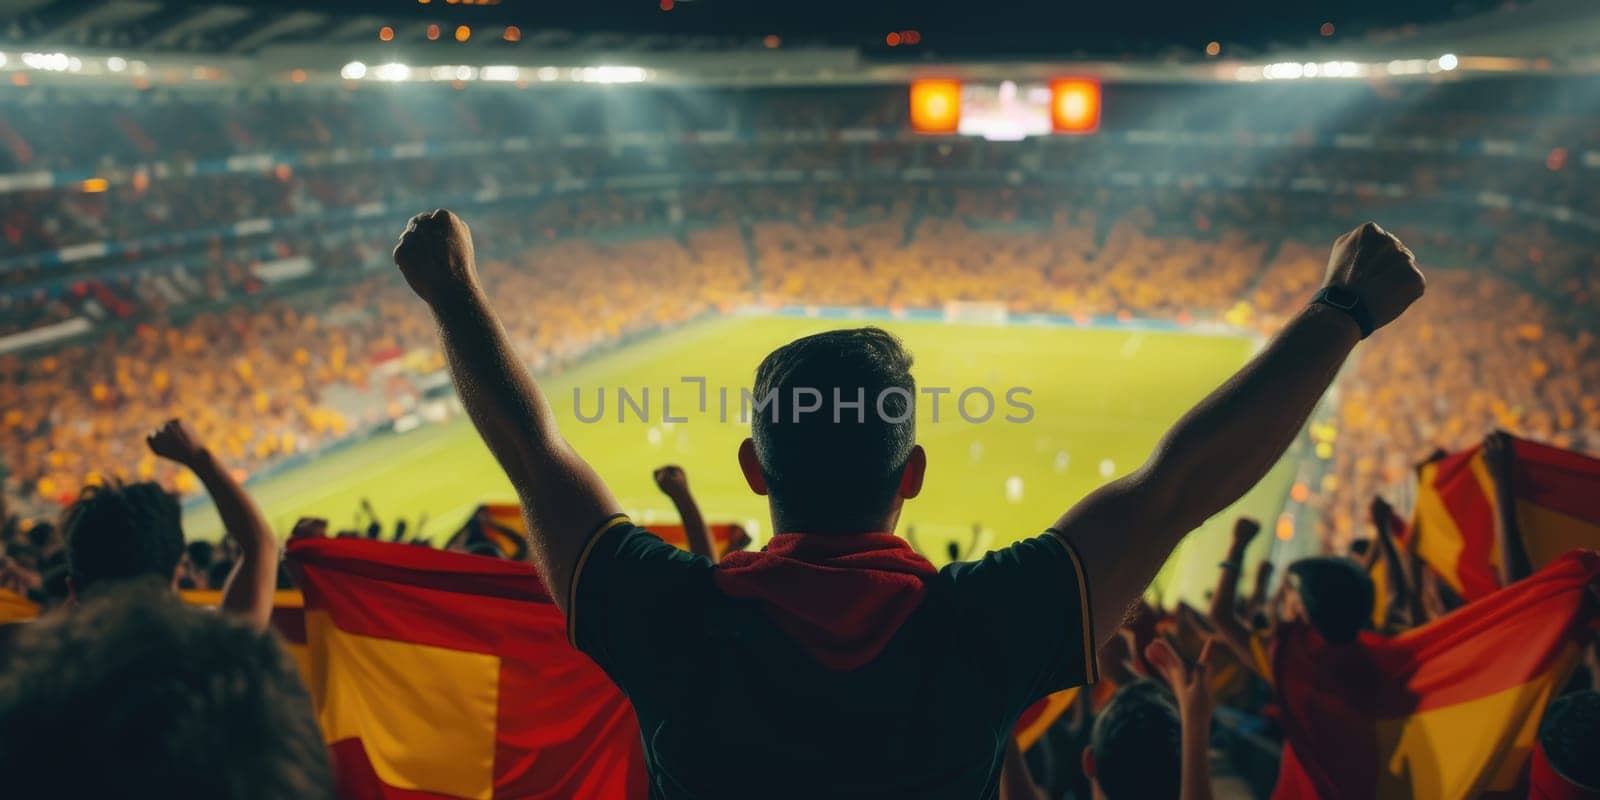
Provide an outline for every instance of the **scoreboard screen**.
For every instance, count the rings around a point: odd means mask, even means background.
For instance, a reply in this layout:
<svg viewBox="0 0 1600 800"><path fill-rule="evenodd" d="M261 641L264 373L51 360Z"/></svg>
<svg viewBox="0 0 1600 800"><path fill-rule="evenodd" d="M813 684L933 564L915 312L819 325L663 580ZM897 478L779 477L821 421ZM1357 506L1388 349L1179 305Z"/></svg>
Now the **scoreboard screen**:
<svg viewBox="0 0 1600 800"><path fill-rule="evenodd" d="M1097 80L1090 78L1062 78L1049 81L981 83L942 79L913 81L910 93L912 127L920 133L965 135L998 141L1013 141L1035 136L1054 134L1088 134L1098 130L1101 110L1101 87Z"/></svg>
<svg viewBox="0 0 1600 800"><path fill-rule="evenodd" d="M1052 132L1050 88L1043 84L1019 84L1009 80L996 84L966 84L962 86L960 102L960 115L957 132L962 135L973 136L995 141L1013 141Z"/></svg>

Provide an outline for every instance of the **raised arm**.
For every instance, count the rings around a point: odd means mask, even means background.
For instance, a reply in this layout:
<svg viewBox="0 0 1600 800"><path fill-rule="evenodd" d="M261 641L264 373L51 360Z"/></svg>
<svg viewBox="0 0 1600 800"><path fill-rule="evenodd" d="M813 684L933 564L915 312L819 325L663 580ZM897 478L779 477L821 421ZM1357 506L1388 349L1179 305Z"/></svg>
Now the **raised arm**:
<svg viewBox="0 0 1600 800"><path fill-rule="evenodd" d="M191 470L205 487L215 505L226 532L240 545L241 556L224 583L221 606L223 610L243 616L256 628L264 630L270 622L276 586L279 554L277 542L263 514L248 493L207 447L178 418L167 422L147 437L147 445L155 454L184 466Z"/></svg>
<svg viewBox="0 0 1600 800"><path fill-rule="evenodd" d="M1209 763L1211 720L1214 702L1209 689L1209 666L1212 660L1214 642L1209 640L1204 644L1197 661L1192 664L1187 664L1166 639L1156 639L1146 649L1146 656L1174 693L1180 711L1181 745L1181 775L1180 800L1211 800L1212 791Z"/></svg>
<svg viewBox="0 0 1600 800"><path fill-rule="evenodd" d="M1127 607L1139 596L1185 534L1238 499L1264 475L1287 448L1363 334L1356 317L1364 311L1375 329L1393 320L1423 293L1424 281L1409 250L1376 225L1370 222L1340 238L1334 245L1325 282L1341 306L1352 296L1360 299L1354 314L1321 302L1303 309L1251 362L1192 409L1165 436L1147 462L1134 473L1098 489L1061 517L1055 527L1078 553L1088 578L1095 630L1102 641L1113 634Z"/></svg>
<svg viewBox="0 0 1600 800"><path fill-rule="evenodd" d="M1237 655L1240 662L1254 667L1255 661L1250 651L1250 633L1239 619L1236 609L1236 593L1244 556L1249 545L1260 530L1260 524L1252 518L1242 517L1236 521L1228 553L1219 566L1218 583L1213 593L1208 616L1219 639Z"/></svg>
<svg viewBox="0 0 1600 800"><path fill-rule="evenodd" d="M682 468L675 465L667 465L654 470L653 477L659 489L672 500L680 516L690 551L716 563L718 558L707 527L699 508L688 487L686 474Z"/></svg>
<svg viewBox="0 0 1600 800"><path fill-rule="evenodd" d="M518 492L525 515L533 558L557 606L567 612L571 580L582 548L598 525L621 508L594 470L573 449L559 432L555 415L530 373L514 354L506 334L478 280L470 231L464 222L445 209L415 216L402 234L393 258L410 286L432 309L450 372L470 418Z"/></svg>

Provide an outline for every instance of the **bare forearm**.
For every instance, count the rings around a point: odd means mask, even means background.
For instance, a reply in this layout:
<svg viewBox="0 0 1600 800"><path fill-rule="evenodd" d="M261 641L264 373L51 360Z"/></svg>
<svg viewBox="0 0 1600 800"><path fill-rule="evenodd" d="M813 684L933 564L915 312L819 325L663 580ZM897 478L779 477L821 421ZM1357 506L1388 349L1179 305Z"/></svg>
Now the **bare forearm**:
<svg viewBox="0 0 1600 800"><path fill-rule="evenodd" d="M469 417L514 483L530 469L538 469L532 450L552 448L560 439L552 410L531 375L516 358L506 332L481 291L472 291L433 307L448 368Z"/></svg>
<svg viewBox="0 0 1600 800"><path fill-rule="evenodd" d="M1346 314L1319 304L1305 309L1250 363L1183 417L1166 436L1154 459L1153 471L1159 480L1171 481L1177 492L1173 508L1175 525L1186 532L1234 502L1265 475L1294 439L1359 339L1359 329Z"/></svg>
<svg viewBox="0 0 1600 800"><path fill-rule="evenodd" d="M524 365L515 356L507 335L482 292L475 290L433 306L448 367L468 415L518 492L528 527L531 553L557 605L565 609L567 590L579 549L593 526L620 508L599 479L559 433L553 410Z"/></svg>
<svg viewBox="0 0 1600 800"><path fill-rule="evenodd" d="M689 548L691 552L705 557L716 564L718 558L706 524L697 503L688 491L684 490L670 496L680 516Z"/></svg>
<svg viewBox="0 0 1600 800"><path fill-rule="evenodd" d="M1249 364L1185 415L1162 441L1153 457L1134 474L1101 488L1067 513L1057 524L1082 559L1094 593L1093 621L1100 642L1112 635L1129 604L1142 593L1184 535L1238 499L1270 469L1296 435L1359 338L1358 327L1340 311L1314 305L1301 313Z"/></svg>
<svg viewBox="0 0 1600 800"><path fill-rule="evenodd" d="M1209 770L1209 746L1211 717L1209 711L1204 711L1182 708L1180 712L1181 718L1181 770L1182 774L1180 794L1180 800L1210 800L1213 795Z"/></svg>
<svg viewBox="0 0 1600 800"><path fill-rule="evenodd" d="M1223 565L1219 567L1218 582L1213 592L1209 607L1209 616L1213 621L1222 618L1233 619L1235 615L1238 579L1245 548L1234 542L1230 547Z"/></svg>
<svg viewBox="0 0 1600 800"><path fill-rule="evenodd" d="M223 587L222 609L248 617L256 627L264 629L270 621L277 575L278 545L266 519L246 490L208 450L204 450L190 467L205 487L217 509L225 530L241 547L241 558L229 575Z"/></svg>

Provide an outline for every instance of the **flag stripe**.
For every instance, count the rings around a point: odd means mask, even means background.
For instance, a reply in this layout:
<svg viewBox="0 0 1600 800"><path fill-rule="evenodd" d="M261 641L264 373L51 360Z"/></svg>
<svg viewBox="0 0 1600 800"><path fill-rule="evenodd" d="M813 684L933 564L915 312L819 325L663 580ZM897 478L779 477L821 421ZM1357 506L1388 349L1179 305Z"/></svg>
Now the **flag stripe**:
<svg viewBox="0 0 1600 800"><path fill-rule="evenodd" d="M1025 710L1014 729L1014 735L1019 748L1025 751L1032 747L1044 734L1071 706L1079 694L1081 687L1074 687L1050 694Z"/></svg>
<svg viewBox="0 0 1600 800"><path fill-rule="evenodd" d="M1596 613L1587 595L1600 579L1600 553L1574 550L1532 576L1421 627L1392 638L1363 633L1358 645L1328 645L1307 626L1281 628L1275 654L1275 690L1287 739L1276 797L1472 797L1483 789L1507 790L1527 760L1536 723L1549 697L1564 684L1576 662L1577 642L1586 641Z"/></svg>
<svg viewBox="0 0 1600 800"><path fill-rule="evenodd" d="M1513 450L1516 460L1514 484L1516 496L1570 517L1600 526L1600 460L1581 454L1525 440L1513 439Z"/></svg>
<svg viewBox="0 0 1600 800"><path fill-rule="evenodd" d="M360 739L350 738L329 744L329 751L338 767L336 774L336 796L342 800L463 800L451 795L388 786L378 779Z"/></svg>
<svg viewBox="0 0 1600 800"><path fill-rule="evenodd" d="M308 682L337 765L343 798L546 798L647 796L648 788L637 721L626 699L589 658L567 645L562 617L526 564L374 541L312 540L291 545L289 560L304 586Z"/></svg>
<svg viewBox="0 0 1600 800"><path fill-rule="evenodd" d="M384 785L483 800L492 797L500 659L495 655L352 634L335 628L326 611L314 610L307 614L314 699L325 740L332 742L355 738L362 740L371 767Z"/></svg>
<svg viewBox="0 0 1600 800"><path fill-rule="evenodd" d="M1525 683L1555 667L1563 656L1562 645L1577 636L1588 617L1584 599L1585 585L1598 571L1594 554L1577 553L1557 561L1536 575L1495 593L1490 600L1470 604L1429 624L1387 639L1371 634L1362 635L1381 673L1406 676L1404 682L1386 684L1378 695L1375 710L1378 717L1396 717L1484 697Z"/></svg>
<svg viewBox="0 0 1600 800"><path fill-rule="evenodd" d="M1526 681L1490 694L1378 723L1379 752L1388 753L1384 770L1380 770L1378 797L1472 797L1485 790L1511 790L1532 750L1543 709L1568 678L1576 661L1577 647L1569 645L1560 649L1560 658L1552 667Z"/></svg>
<svg viewBox="0 0 1600 800"><path fill-rule="evenodd" d="M1495 562L1495 529L1494 490L1479 446L1425 465L1420 469L1415 528L1417 553L1445 578L1464 599L1471 601L1491 593L1499 587L1498 575L1491 565Z"/></svg>
<svg viewBox="0 0 1600 800"><path fill-rule="evenodd" d="M464 594L480 595L525 602L551 602L532 565L411 546L372 548L372 540L355 538L292 540L287 548L293 563L336 570L344 574L365 576L392 583Z"/></svg>

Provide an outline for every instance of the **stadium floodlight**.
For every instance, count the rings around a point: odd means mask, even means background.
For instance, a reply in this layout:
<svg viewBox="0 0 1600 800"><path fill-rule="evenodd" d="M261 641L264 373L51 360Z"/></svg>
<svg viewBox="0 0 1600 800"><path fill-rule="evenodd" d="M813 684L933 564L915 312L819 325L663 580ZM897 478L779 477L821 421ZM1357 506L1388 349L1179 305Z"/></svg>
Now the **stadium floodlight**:
<svg viewBox="0 0 1600 800"><path fill-rule="evenodd" d="M122 73L128 66L126 59L118 56L111 56L106 59L106 66L109 71L115 73Z"/></svg>
<svg viewBox="0 0 1600 800"><path fill-rule="evenodd" d="M480 71L481 80L488 81L513 82L520 78L520 70L514 66L483 66Z"/></svg>
<svg viewBox="0 0 1600 800"><path fill-rule="evenodd" d="M348 80L361 80L367 73L367 69L366 65L358 61L353 61L345 65L341 68L340 73L341 77Z"/></svg>
<svg viewBox="0 0 1600 800"><path fill-rule="evenodd" d="M627 66L600 66L582 68L573 71L573 80L579 82L608 84L627 83L637 83L646 81L650 75L649 71L641 67Z"/></svg>
<svg viewBox="0 0 1600 800"><path fill-rule="evenodd" d="M1298 62L1279 62L1270 64L1263 68L1263 77L1269 80L1293 80L1302 78L1305 73L1305 65Z"/></svg>
<svg viewBox="0 0 1600 800"><path fill-rule="evenodd" d="M1324 77L1339 78L1345 78L1360 77L1369 71L1368 66L1349 61L1330 61L1321 64L1321 73Z"/></svg>
<svg viewBox="0 0 1600 800"><path fill-rule="evenodd" d="M1064 78L1053 80L1050 85L1051 120L1053 132L1060 134L1088 134L1098 130L1101 117L1101 88L1098 80L1091 78Z"/></svg>
<svg viewBox="0 0 1600 800"><path fill-rule="evenodd" d="M909 93L910 107L910 119L914 130L919 133L934 134L946 134L958 132L961 113L961 84L958 80L942 79L919 79L912 82Z"/></svg>
<svg viewBox="0 0 1600 800"><path fill-rule="evenodd" d="M1439 68L1444 71L1451 71L1457 68L1459 61L1455 54L1447 53L1439 57L1438 62Z"/></svg>
<svg viewBox="0 0 1600 800"><path fill-rule="evenodd" d="M75 60L63 53L36 53L31 52L22 54L21 58L23 65L33 70L56 72L64 72L70 70Z"/></svg>
<svg viewBox="0 0 1600 800"><path fill-rule="evenodd" d="M407 81L411 76L411 67L401 63L386 63L375 68L374 76L377 80L394 82Z"/></svg>
<svg viewBox="0 0 1600 800"><path fill-rule="evenodd" d="M560 71L557 67L549 66L538 68L536 74L539 80L545 82L555 81L560 77Z"/></svg>
<svg viewBox="0 0 1600 800"><path fill-rule="evenodd" d="M6 54L2 51L0 51L0 67L4 67L8 62L8 58Z"/></svg>

